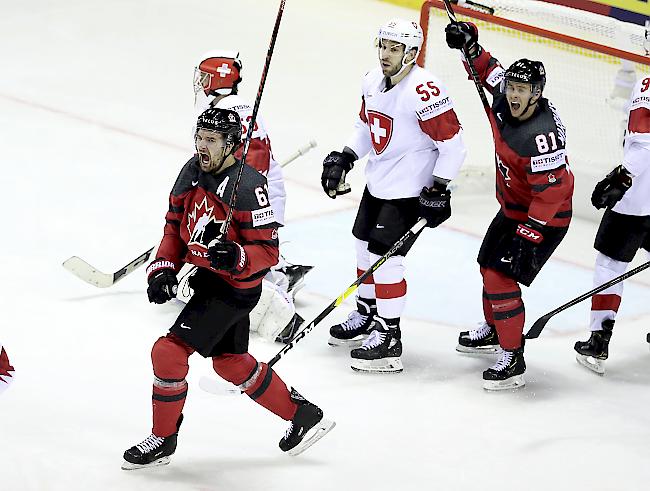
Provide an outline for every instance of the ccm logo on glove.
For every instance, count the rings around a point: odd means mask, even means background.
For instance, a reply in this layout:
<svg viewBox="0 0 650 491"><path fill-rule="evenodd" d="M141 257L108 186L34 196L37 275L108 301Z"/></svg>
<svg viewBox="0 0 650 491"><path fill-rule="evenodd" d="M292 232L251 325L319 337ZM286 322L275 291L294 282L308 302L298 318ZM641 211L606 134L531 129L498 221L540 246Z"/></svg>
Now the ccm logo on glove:
<svg viewBox="0 0 650 491"><path fill-rule="evenodd" d="M516 233L520 236L527 240L537 244L541 243L543 240L543 235L538 231L524 224L518 224Z"/></svg>

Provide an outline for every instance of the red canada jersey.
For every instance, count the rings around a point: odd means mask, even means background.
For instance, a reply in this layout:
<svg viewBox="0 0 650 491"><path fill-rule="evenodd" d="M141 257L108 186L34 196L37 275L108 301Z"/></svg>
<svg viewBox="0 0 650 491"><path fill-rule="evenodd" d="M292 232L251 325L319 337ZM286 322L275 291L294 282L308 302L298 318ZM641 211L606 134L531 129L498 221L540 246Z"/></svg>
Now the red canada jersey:
<svg viewBox="0 0 650 491"><path fill-rule="evenodd" d="M492 129L495 147L496 183L496 196L503 212L509 218L523 222L530 218L554 227L567 227L571 220L574 179L569 167L566 151L566 131L557 111L550 101L541 97L533 115L525 121L519 121L512 117L505 95L502 91L501 84L505 71L496 59L485 50L473 61L483 84L493 96L492 107L487 111Z"/></svg>
<svg viewBox="0 0 650 491"><path fill-rule="evenodd" d="M200 169L198 157L194 156L183 167L170 194L163 239L156 256L173 262L177 273L185 262L209 269L235 288L244 289L258 287L269 268L278 262L278 225L269 202L266 179L252 167L244 164L243 173L236 194L235 208L226 239L239 243L246 250L247 262L244 271L237 275L211 268L207 250L211 242L221 235L221 227L227 216L239 165L233 165L217 175L204 172Z"/></svg>

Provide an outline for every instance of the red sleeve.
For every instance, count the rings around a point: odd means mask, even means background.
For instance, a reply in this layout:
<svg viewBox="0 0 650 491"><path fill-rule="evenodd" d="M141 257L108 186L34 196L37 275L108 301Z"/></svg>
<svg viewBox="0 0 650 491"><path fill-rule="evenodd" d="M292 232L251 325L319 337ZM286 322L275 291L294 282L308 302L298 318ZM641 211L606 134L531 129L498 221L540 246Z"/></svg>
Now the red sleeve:
<svg viewBox="0 0 650 491"><path fill-rule="evenodd" d="M271 151L270 142L265 139L263 140L259 138L253 138L251 139L246 159L246 163L257 170L259 172L266 176L268 173L270 167ZM240 160L243 153L243 146L242 144L235 154L235 157Z"/></svg>
<svg viewBox="0 0 650 491"><path fill-rule="evenodd" d="M461 127L454 109L451 109L437 116L424 121L419 120L418 123L423 132L429 136L433 141L443 141L451 139L459 132Z"/></svg>
<svg viewBox="0 0 650 491"><path fill-rule="evenodd" d="M481 54L473 60L473 64L477 72L480 81L485 88L492 94L498 89L498 85L493 87L487 81L495 70L503 70L503 69L498 60L491 55L487 50L482 50ZM467 62L463 61L464 66L468 74L468 78L471 79L471 73Z"/></svg>
<svg viewBox="0 0 650 491"><path fill-rule="evenodd" d="M279 255L279 250L278 233L275 223L258 227L253 226L252 212L248 211L236 211L234 217L239 227L238 237L232 239L238 241L245 251L247 256L247 263L245 269L237 276L245 278L255 274L263 270L268 269L278 263Z"/></svg>
<svg viewBox="0 0 650 491"><path fill-rule="evenodd" d="M181 269L186 251L186 246L180 235L180 227L184 214L184 201L183 196L176 196L170 193L169 202L169 208L166 214L166 221L164 229L164 235L157 252L157 258L164 258L174 263L176 267L175 269L177 273Z"/></svg>
<svg viewBox="0 0 650 491"><path fill-rule="evenodd" d="M365 100L363 96L362 95L362 99L361 108L359 114L359 116L362 121L367 124L368 123L366 115L365 104Z"/></svg>
<svg viewBox="0 0 650 491"><path fill-rule="evenodd" d="M636 133L650 133L650 110L644 107L640 107L630 112L628 124L628 131Z"/></svg>
<svg viewBox="0 0 650 491"><path fill-rule="evenodd" d="M573 176L565 164L563 166L549 171L537 173L528 173L527 178L528 182L531 187L532 200L529 207L528 212L529 217L545 223L550 222L561 208L571 196L573 192Z"/></svg>

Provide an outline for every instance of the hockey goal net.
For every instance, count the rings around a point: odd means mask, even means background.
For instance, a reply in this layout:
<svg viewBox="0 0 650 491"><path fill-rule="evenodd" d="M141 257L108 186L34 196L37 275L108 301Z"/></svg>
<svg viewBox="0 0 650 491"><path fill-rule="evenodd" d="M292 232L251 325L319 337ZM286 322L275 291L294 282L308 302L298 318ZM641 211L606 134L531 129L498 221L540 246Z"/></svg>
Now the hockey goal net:
<svg viewBox="0 0 650 491"><path fill-rule="evenodd" d="M601 16L551 4L527 0L481 0L481 4L491 7L495 14L481 12L465 6L453 5L458 19L473 22L479 27L479 42L506 67L521 57L543 61L547 72L547 83L544 94L556 107L567 129L567 150L576 181L574 208L576 214L590 218L597 217L588 205L588 197L598 179L621 161L623 132L626 126L627 104L635 80L650 75L650 57L645 55L644 28ZM489 189L493 163L493 146L491 132L474 85L467 77L458 52L446 46L444 30L449 21L442 1L430 0L422 3L421 22L425 35L425 42L418 62L442 80L449 90L465 133L468 155L459 186L476 192Z"/></svg>

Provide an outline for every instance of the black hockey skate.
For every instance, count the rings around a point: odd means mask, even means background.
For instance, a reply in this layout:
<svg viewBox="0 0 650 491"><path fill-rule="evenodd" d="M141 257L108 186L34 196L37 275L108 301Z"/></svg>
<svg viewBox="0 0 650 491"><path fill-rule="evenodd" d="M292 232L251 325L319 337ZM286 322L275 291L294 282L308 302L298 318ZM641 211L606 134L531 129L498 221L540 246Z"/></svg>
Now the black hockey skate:
<svg viewBox="0 0 650 491"><path fill-rule="evenodd" d="M402 353L401 334L399 326L392 327L388 327L383 319L376 317L374 321L373 329L368 337L360 348L354 349L351 352L352 361L351 368L356 371L380 373L398 373L403 371L403 366L400 357Z"/></svg>
<svg viewBox="0 0 650 491"><path fill-rule="evenodd" d="M604 361L608 358L608 345L611 338L614 324L614 320L608 319L602 322L602 330L596 331L592 331L589 339L583 342L579 341L575 343L574 348L576 352L576 361L587 368L601 375L605 373Z"/></svg>
<svg viewBox="0 0 650 491"><path fill-rule="evenodd" d="M277 336L275 341L286 344L294 337L296 333L302 325L304 323L304 319L297 312L288 324L281 333Z"/></svg>
<svg viewBox="0 0 650 491"><path fill-rule="evenodd" d="M485 322L483 322L478 329L468 331L464 331L460 333L456 350L461 353L474 354L490 354L497 353L500 348L496 329Z"/></svg>
<svg viewBox="0 0 650 491"><path fill-rule="evenodd" d="M484 389L492 391L518 388L526 385L523 376L526 368L522 347L512 350L501 350L499 359L494 365L483 372Z"/></svg>
<svg viewBox="0 0 650 491"><path fill-rule="evenodd" d="M347 320L330 328L330 337L328 343L331 346L346 346L350 348L356 348L361 346L370 333L373 323L374 316L376 312L374 305L372 307L362 299L357 298L357 309L349 314Z"/></svg>
<svg viewBox="0 0 650 491"><path fill-rule="evenodd" d="M279 270L284 274L285 274L289 282L288 284L287 291L289 293L294 297L299 290L304 286L304 277L314 266L288 264Z"/></svg>
<svg viewBox="0 0 650 491"><path fill-rule="evenodd" d="M126 450L123 456L124 461L121 467L124 470L132 470L169 464L171 455L176 451L178 431L183 419L182 413L177 422L177 432L167 437L159 437L153 434L153 433L140 443Z"/></svg>
<svg viewBox="0 0 650 491"><path fill-rule="evenodd" d="M290 395L291 399L299 406L284 436L279 443L280 449L292 456L298 455L314 444L329 432L335 426L335 422L323 418L323 412L319 407L308 401L294 389L292 387Z"/></svg>

